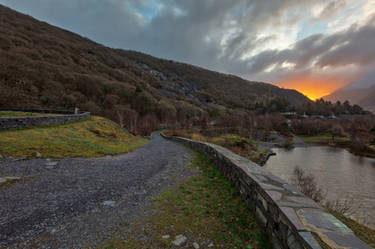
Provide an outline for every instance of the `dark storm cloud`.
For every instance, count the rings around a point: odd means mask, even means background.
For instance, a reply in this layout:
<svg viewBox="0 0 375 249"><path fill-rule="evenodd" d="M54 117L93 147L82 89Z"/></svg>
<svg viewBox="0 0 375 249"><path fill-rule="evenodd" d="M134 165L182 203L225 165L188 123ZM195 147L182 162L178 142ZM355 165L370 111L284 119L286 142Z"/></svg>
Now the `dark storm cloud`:
<svg viewBox="0 0 375 249"><path fill-rule="evenodd" d="M288 7L302 1L293 0L281 1L267 1L259 0L255 1L241 0L236 1L218 0L199 0L183 1L173 0L159 1L164 6L157 15L150 20L144 20L134 11L133 7L141 9L152 1L144 0L133 0L129 1L117 0L104 1L100 0L52 0L48 1L42 0L0 0L4 4L52 23L71 30L110 46L138 50L162 57L175 59L225 71L230 63L241 62L238 58L252 49L257 34L262 27L268 24L277 23ZM230 34L225 44L222 44L223 36L233 28L237 31Z"/></svg>
<svg viewBox="0 0 375 249"><path fill-rule="evenodd" d="M314 4L321 3L323 7L318 16L310 18L328 18L345 7L345 1L338 0L329 2L324 1L294 0L251 0L238 0L234 1L222 0L165 0L161 1L141 0L40 0L0 0L0 3L56 25L73 31L99 42L112 47L137 50L156 56L190 63L225 72L233 73L250 78L256 77L267 80L298 72L310 71L312 67L337 66L347 63L370 64L374 62L374 28L369 21L365 26L350 28L344 32L327 35L319 34L310 36L297 42L291 48L279 50L276 46L259 49L264 44L279 44L282 39L279 29L295 25L307 16L303 11L293 11L294 7L301 7L307 9ZM283 63L295 64L294 68L283 68ZM265 71L272 66L273 70Z"/></svg>

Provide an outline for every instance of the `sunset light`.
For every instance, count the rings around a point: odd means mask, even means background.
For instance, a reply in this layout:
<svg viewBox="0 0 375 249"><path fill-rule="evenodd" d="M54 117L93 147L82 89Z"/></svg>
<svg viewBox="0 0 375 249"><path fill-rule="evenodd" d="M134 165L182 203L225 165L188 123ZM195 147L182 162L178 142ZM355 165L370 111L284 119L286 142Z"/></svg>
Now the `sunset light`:
<svg viewBox="0 0 375 249"><path fill-rule="evenodd" d="M349 82L345 82L338 80L332 79L322 78L307 76L298 76L286 80L282 82L277 83L278 86L289 89L294 89L302 93L310 99L315 100L328 95L341 87L345 86Z"/></svg>

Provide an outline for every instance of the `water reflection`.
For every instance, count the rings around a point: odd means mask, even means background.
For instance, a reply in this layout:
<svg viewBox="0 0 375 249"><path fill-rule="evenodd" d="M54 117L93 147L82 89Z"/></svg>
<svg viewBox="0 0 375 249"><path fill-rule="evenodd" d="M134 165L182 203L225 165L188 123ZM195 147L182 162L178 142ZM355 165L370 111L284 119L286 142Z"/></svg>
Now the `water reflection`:
<svg viewBox="0 0 375 249"><path fill-rule="evenodd" d="M355 205L361 203L361 207L356 211L353 217L360 222L375 228L375 159L356 156L350 153L344 149L331 147L319 146L314 146L310 147L302 147L289 150L278 148L273 150L278 154L269 159L264 167L273 173L279 176L289 182L294 169L297 165L306 172L314 175L320 187L328 191L328 199L333 200L339 198L346 198L349 194L353 198Z"/></svg>

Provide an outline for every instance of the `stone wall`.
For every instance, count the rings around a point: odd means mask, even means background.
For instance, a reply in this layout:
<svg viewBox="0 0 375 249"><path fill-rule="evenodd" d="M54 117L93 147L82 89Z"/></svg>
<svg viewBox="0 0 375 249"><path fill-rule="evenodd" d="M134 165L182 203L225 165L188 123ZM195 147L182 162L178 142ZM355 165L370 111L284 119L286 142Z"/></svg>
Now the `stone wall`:
<svg viewBox="0 0 375 249"><path fill-rule="evenodd" d="M50 110L43 110L9 109L0 109L0 111L14 111L27 112L38 113L55 114L59 115L37 116L13 117L0 117L0 130L22 129L22 128L34 126L40 126L57 125L79 121L89 119L91 115L89 112L80 112L76 114L72 111Z"/></svg>
<svg viewBox="0 0 375 249"><path fill-rule="evenodd" d="M232 181L240 192L243 198L253 211L259 224L267 231L275 248L292 249L344 248L369 249L372 248L366 244L354 235L350 229L320 206L295 188L276 176L251 161L236 154L220 146L208 143L177 137L166 137L162 134L165 138L186 144L190 147L209 156L226 176Z"/></svg>

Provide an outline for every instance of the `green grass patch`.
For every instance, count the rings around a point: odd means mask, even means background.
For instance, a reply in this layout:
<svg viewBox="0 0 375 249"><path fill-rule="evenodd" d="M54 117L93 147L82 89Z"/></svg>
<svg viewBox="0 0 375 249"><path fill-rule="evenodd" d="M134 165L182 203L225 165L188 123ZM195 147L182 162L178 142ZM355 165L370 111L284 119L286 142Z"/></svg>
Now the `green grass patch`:
<svg viewBox="0 0 375 249"><path fill-rule="evenodd" d="M26 112L10 111L0 111L0 117L20 117L37 116L49 116L54 115L52 116L60 115L62 114L57 114L39 113Z"/></svg>
<svg viewBox="0 0 375 249"><path fill-rule="evenodd" d="M226 178L212 161L201 154L196 153L193 166L198 167L201 173L198 176L190 178L186 183L181 185L176 189L165 192L155 199L155 205L156 213L139 223L127 228L133 231L121 235L122 239L115 238L108 241L106 248L173 248L172 241L176 235L182 234L188 238L187 244L183 248L192 248L192 243L197 242L201 248L206 248L212 242L215 248L272 248L267 236L258 226L255 221L252 211L248 208L231 182ZM162 236L167 234L171 237L163 240Z"/></svg>
<svg viewBox="0 0 375 249"><path fill-rule="evenodd" d="M25 157L34 158L37 152L41 153L42 157L46 158L83 157L97 157L125 153L138 148L147 144L149 140L142 138L133 136L122 129L116 123L104 118L95 116L87 120L63 125L43 127L35 127L18 130L4 131L0 131L0 154L4 156L21 157Z"/></svg>
<svg viewBox="0 0 375 249"><path fill-rule="evenodd" d="M358 237L372 247L375 248L375 230L372 229L353 220L337 212L330 210L329 210L333 215L351 229L357 237Z"/></svg>

